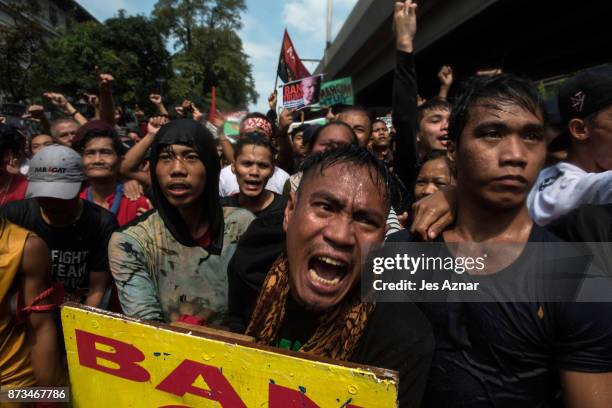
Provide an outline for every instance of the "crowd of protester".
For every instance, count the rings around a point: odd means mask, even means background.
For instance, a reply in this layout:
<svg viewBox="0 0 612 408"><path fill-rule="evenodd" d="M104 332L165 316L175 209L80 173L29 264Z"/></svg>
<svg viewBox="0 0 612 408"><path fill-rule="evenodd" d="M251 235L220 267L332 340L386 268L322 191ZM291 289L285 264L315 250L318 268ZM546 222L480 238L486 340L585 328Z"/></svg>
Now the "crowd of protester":
<svg viewBox="0 0 612 408"><path fill-rule="evenodd" d="M307 125L294 110L277 110L276 92L269 96L270 112L245 115L236 141L224 135L222 113L206 126L207 117L188 100L170 114L159 94L149 96L155 113L147 118L138 107L134 121L126 124L121 108L113 106L112 75L96 71L100 93L88 96L94 115L86 118L60 93L43 94L64 116L49 123L42 106L30 105L23 119L35 123L38 131L30 134L0 122L0 384L4 387L67 385L68 377L57 310L64 301L72 301L145 320L168 323L178 321L251 335L256 343L399 371L399 407L612 407L612 303L531 303L527 302L449 303L373 303L361 298L362 250L382 242L518 243L570 241L612 242L612 66L606 65L580 71L562 84L558 97L559 124L550 124L550 114L532 81L507 73L494 72L467 78L455 98L448 98L454 79L450 66L439 69L440 93L424 101L418 94L413 41L416 34L416 5L409 0L396 5L394 15L396 54L391 113L392 123L372 116L366 107L338 105L320 114L328 119L326 125ZM516 264L517 277L528 267Z"/></svg>

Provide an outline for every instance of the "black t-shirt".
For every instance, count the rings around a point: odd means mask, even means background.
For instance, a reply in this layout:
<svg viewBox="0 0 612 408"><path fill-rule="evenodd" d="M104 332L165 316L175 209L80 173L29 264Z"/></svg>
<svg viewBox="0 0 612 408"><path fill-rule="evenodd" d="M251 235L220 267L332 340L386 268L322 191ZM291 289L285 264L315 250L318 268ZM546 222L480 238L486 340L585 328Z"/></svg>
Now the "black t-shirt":
<svg viewBox="0 0 612 408"><path fill-rule="evenodd" d="M431 327L423 315L413 303L379 303L370 317L355 353L349 360L351 362L395 370L400 372L399 391L400 407L419 407L425 384L433 350L433 336ZM230 325L234 331L243 332L247 325L269 268L285 248L285 235L282 225L282 213L277 213L255 219L241 238L228 268L229 294L229 310L232 320ZM319 316L302 308L289 296L284 322L279 331L276 345L283 348L298 349L313 335L317 327Z"/></svg>
<svg viewBox="0 0 612 408"><path fill-rule="evenodd" d="M287 198L283 196L276 193L272 192L274 195L274 199L267 207L260 211L252 213L257 217L267 216L274 213L283 213L287 202ZM239 194L234 194L229 196L220 198L221 205L225 207L240 207L239 198Z"/></svg>
<svg viewBox="0 0 612 408"><path fill-rule="evenodd" d="M348 361L355 363L390 369L398 371L400 379L398 393L400 407L419 407L425 386L434 346L434 340L431 327L422 312L412 302L404 303L378 303L369 318L356 350ZM275 346L283 348L298 350L316 331L320 315L301 307L289 296L284 322L280 329Z"/></svg>
<svg viewBox="0 0 612 408"><path fill-rule="evenodd" d="M427 387L423 401L423 407L551 407L560 406L559 370L599 373L612 371L612 303L561 303L496 302L478 303L454 302L418 303L433 327L436 345ZM520 273L535 273L524 264L539 264L536 254L526 259L522 256L502 272L516 273L517 281ZM559 240L543 228L534 225L528 242L554 242ZM390 237L388 241L401 242L407 233L403 232Z"/></svg>
<svg viewBox="0 0 612 408"><path fill-rule="evenodd" d="M108 210L82 199L83 207L82 214L74 224L64 227L53 227L46 223L41 216L40 208L36 199L28 199L9 203L0 209L0 214L14 223L34 232L45 241L49 248L53 279L62 283L67 293L74 299L82 299L89 287L89 272L109 271L107 246L111 235L117 227L116 217Z"/></svg>

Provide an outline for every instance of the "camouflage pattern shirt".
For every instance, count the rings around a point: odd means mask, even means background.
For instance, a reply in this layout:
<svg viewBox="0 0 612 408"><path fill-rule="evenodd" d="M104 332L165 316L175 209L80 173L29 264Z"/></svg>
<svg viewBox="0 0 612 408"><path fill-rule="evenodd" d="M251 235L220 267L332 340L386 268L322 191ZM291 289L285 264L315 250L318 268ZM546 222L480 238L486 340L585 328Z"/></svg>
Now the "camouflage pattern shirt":
<svg viewBox="0 0 612 408"><path fill-rule="evenodd" d="M246 210L235 208L224 208L224 226L223 243L221 253L216 255L199 246L191 247L183 245L177 241L166 227L162 219L157 211L148 212L138 223L129 225L112 235L109 245L109 260L111 271L117 286L121 305L125 314L137 318L167 322L178 320L183 314L204 318L207 324L223 325L227 314L228 283L227 274L227 266L235 250L239 238L246 230L254 216Z"/></svg>

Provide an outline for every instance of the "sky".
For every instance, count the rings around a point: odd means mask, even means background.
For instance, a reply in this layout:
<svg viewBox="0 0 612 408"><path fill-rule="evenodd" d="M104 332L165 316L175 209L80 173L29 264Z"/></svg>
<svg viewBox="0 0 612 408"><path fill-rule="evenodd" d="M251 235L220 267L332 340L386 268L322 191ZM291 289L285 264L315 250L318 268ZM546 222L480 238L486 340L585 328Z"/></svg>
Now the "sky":
<svg viewBox="0 0 612 408"><path fill-rule="evenodd" d="M253 111L267 112L267 99L273 88L283 32L287 28L299 57L305 59L322 59L325 43L325 22L327 6L327 0L246 0L247 10L242 19L243 27L239 34L242 40L244 51L248 55L259 96L258 102L248 108ZM117 10L124 9L130 14L139 14L150 15L157 0L78 0L79 3L98 19L102 21L116 14ZM333 0L332 40L338 32L354 6L358 0ZM318 64L305 62L306 67L312 72Z"/></svg>

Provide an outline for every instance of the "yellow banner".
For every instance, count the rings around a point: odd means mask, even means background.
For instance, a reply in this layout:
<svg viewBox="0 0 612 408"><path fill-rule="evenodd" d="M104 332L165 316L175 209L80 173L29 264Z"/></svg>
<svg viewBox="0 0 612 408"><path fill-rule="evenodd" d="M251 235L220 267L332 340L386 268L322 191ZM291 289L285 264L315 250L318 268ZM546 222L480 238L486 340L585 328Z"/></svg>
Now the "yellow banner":
<svg viewBox="0 0 612 408"><path fill-rule="evenodd" d="M144 407L150 408L209 407L239 408L246 407L296 408L339 407L346 408L397 407L397 373L389 370L332 364L301 354L272 350L232 338L192 333L165 325L154 325L70 303L62 308L62 321L69 368L73 407L102 408Z"/></svg>

